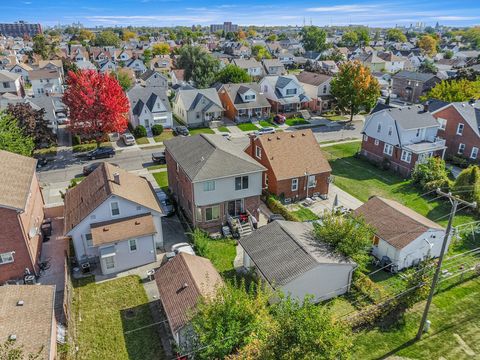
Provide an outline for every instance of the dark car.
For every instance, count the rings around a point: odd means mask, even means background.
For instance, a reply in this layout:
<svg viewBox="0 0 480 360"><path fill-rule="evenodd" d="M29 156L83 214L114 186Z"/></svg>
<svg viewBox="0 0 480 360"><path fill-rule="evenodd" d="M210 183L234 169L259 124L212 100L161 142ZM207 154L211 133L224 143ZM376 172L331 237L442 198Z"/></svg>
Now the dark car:
<svg viewBox="0 0 480 360"><path fill-rule="evenodd" d="M180 135L184 136L188 136L189 135L189 131L187 127L183 126L178 126L173 128L173 134L176 136Z"/></svg>
<svg viewBox="0 0 480 360"><path fill-rule="evenodd" d="M83 167L83 174L84 176L88 176L91 173L103 163L101 162L98 162L94 163L87 165ZM110 164L118 167L118 165L114 163L110 163Z"/></svg>
<svg viewBox="0 0 480 360"><path fill-rule="evenodd" d="M86 156L88 159L93 160L103 158L110 158L114 156L115 154L115 149L114 149L110 147L100 147L87 153Z"/></svg>
<svg viewBox="0 0 480 360"><path fill-rule="evenodd" d="M278 214L273 214L271 215L270 215L267 222L270 223L276 220L285 220L285 219L282 215Z"/></svg>
<svg viewBox="0 0 480 360"><path fill-rule="evenodd" d="M152 153L152 162L160 164L166 164L166 161L165 152L154 152L156 153Z"/></svg>

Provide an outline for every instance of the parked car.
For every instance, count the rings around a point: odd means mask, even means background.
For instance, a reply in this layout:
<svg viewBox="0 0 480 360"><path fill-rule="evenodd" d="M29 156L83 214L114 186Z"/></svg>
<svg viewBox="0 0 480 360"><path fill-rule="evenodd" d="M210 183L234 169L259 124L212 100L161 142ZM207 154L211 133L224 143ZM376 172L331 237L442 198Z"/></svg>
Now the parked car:
<svg viewBox="0 0 480 360"><path fill-rule="evenodd" d="M275 123L280 124L280 125L285 123L286 117L284 115L278 114L276 115L275 115L273 119Z"/></svg>
<svg viewBox="0 0 480 360"><path fill-rule="evenodd" d="M162 164L166 164L166 161L165 152L161 151L163 152L158 152L152 153L152 162Z"/></svg>
<svg viewBox="0 0 480 360"><path fill-rule="evenodd" d="M183 126L178 126L173 128L173 134L176 136L180 135L184 136L188 136L189 135L189 131L187 127Z"/></svg>
<svg viewBox="0 0 480 360"><path fill-rule="evenodd" d="M66 124L68 121L68 119L64 113L58 113L57 116L57 123L60 125Z"/></svg>
<svg viewBox="0 0 480 360"><path fill-rule="evenodd" d="M88 176L91 173L98 167L103 163L101 162L95 162L97 163L92 163L83 167L83 171L82 171L84 176ZM109 164L119 167L118 166L118 164L112 163Z"/></svg>
<svg viewBox="0 0 480 360"><path fill-rule="evenodd" d="M195 253L191 245L187 243L183 242L185 243L179 243L172 246L172 252L174 252L176 254L183 252L191 255L195 255Z"/></svg>
<svg viewBox="0 0 480 360"><path fill-rule="evenodd" d="M87 153L86 156L88 159L93 160L103 158L110 158L114 156L115 154L115 149L114 149L110 147L100 147Z"/></svg>
<svg viewBox="0 0 480 360"><path fill-rule="evenodd" d="M130 133L123 133L121 137L123 141L126 146L130 146L135 144L135 140L134 136Z"/></svg>
<svg viewBox="0 0 480 360"><path fill-rule="evenodd" d="M270 215L267 222L270 223L276 220L285 220L285 219L282 215L278 214L273 214L271 215Z"/></svg>
<svg viewBox="0 0 480 360"><path fill-rule="evenodd" d="M175 213L175 209L167 194L161 189L157 189L156 191L155 189L156 195L161 205L162 211L166 216L170 216L174 214Z"/></svg>
<svg viewBox="0 0 480 360"><path fill-rule="evenodd" d="M264 127L255 132L256 135L271 134L275 133L276 132L275 128L271 127Z"/></svg>

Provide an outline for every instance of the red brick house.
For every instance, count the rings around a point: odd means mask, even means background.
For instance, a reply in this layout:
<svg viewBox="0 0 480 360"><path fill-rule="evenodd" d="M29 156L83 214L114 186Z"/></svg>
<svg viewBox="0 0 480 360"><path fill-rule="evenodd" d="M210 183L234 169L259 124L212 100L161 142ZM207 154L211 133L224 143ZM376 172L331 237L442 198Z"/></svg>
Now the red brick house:
<svg viewBox="0 0 480 360"><path fill-rule="evenodd" d="M26 268L32 273L37 273L42 240L40 228L44 218L44 203L36 173L36 160L31 158L0 150L0 195L0 284L8 280L22 279Z"/></svg>
<svg viewBox="0 0 480 360"><path fill-rule="evenodd" d="M472 102L460 102L450 103L431 111L433 116L437 119L439 123L438 136L445 140L447 148L446 154L450 156L457 155L463 156L471 161L478 162L480 143L480 101Z"/></svg>
<svg viewBox="0 0 480 360"><path fill-rule="evenodd" d="M331 174L331 167L321 151L312 131L308 129L291 132L286 132L256 136L252 134L250 138L250 144L245 151L253 158L267 168L263 178L264 185L271 193L284 198L287 202L300 200L313 195L328 195L329 183L329 178Z"/></svg>

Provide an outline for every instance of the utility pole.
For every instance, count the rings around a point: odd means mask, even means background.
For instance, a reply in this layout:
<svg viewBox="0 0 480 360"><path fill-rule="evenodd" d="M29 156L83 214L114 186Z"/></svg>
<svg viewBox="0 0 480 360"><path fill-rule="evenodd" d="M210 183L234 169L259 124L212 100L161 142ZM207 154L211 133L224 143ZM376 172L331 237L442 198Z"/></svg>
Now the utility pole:
<svg viewBox="0 0 480 360"><path fill-rule="evenodd" d="M443 192L439 189L436 190L437 194L448 198L452 205L451 211L445 235L443 241L441 250L438 262L432 282L431 287L424 311L421 321L419 329L416 336L416 340L421 340L422 335L425 331L425 326L428 316L429 309L435 292L435 288L438 281L448 241L452 227L453 220L456 212L458 204L463 204L470 207L474 208L478 205L475 202L471 203L460 199L454 196L450 193Z"/></svg>

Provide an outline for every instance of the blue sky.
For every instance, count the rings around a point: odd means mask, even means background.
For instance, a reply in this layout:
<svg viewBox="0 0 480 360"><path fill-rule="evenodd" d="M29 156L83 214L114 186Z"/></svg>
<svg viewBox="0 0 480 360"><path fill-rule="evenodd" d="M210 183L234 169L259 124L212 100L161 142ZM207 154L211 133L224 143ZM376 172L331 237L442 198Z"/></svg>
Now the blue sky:
<svg viewBox="0 0 480 360"><path fill-rule="evenodd" d="M78 21L87 26L98 25L110 26L121 25L147 25L164 26L219 23L229 21L243 25L302 25L305 19L306 24L323 25L337 25L360 24L372 26L384 26L407 25L420 21L433 26L437 21L444 25L467 26L480 24L480 1L476 0L439 1L429 0L365 1L351 1L245 0L241 1L209 0L188 1L184 0L0 0L0 22L12 22L21 19L30 22L39 22L44 25L67 24Z"/></svg>

